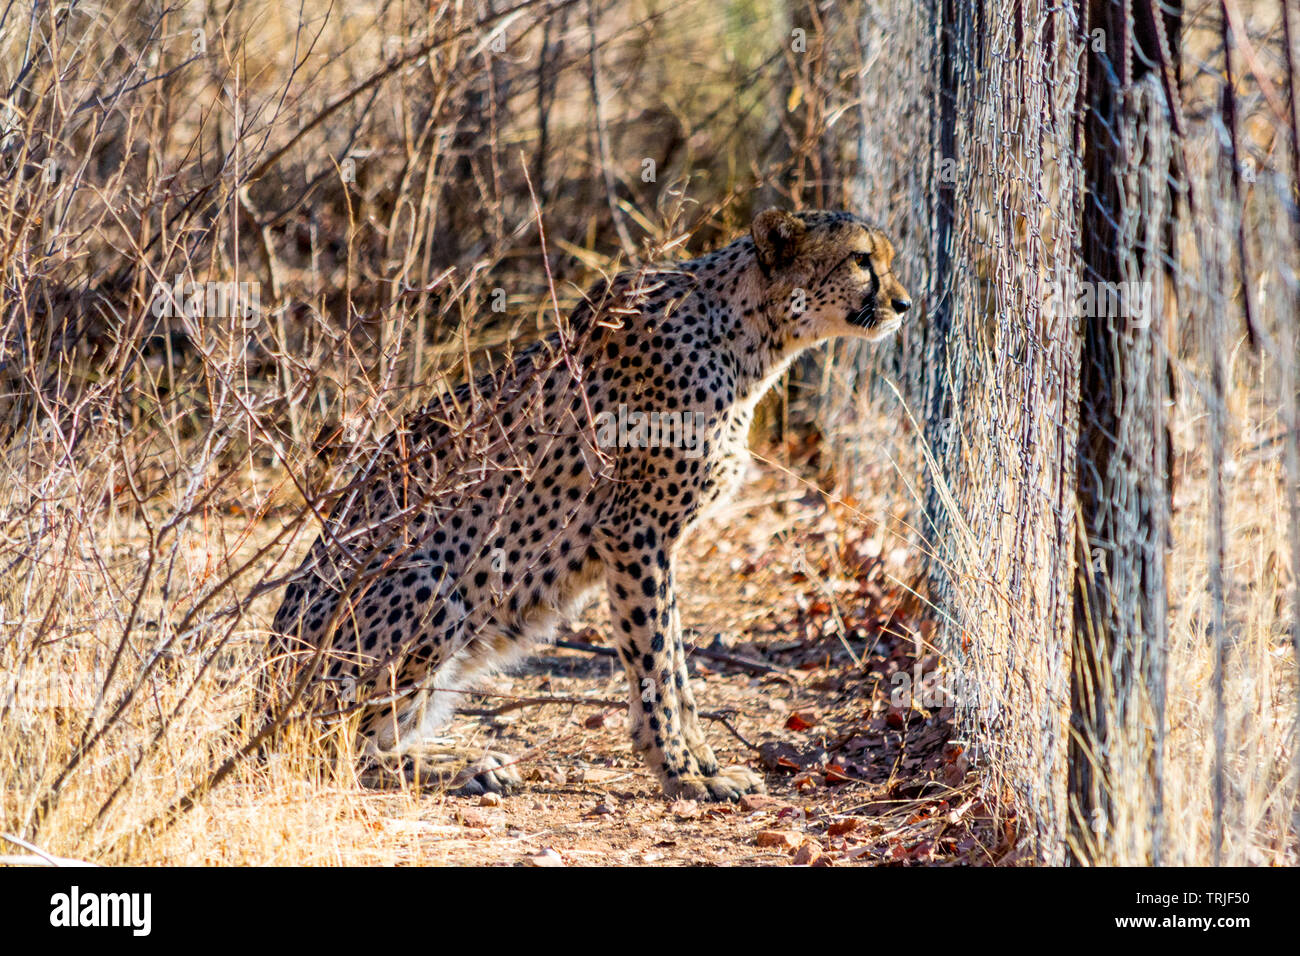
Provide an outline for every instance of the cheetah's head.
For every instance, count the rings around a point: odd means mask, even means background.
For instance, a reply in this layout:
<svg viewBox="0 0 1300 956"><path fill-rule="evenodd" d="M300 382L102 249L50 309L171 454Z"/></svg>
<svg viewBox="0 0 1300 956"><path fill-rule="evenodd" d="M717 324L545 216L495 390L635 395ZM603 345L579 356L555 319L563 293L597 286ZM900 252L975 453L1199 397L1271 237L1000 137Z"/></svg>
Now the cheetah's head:
<svg viewBox="0 0 1300 956"><path fill-rule="evenodd" d="M768 285L768 303L790 318L785 337L792 343L814 341L838 335L880 340L898 329L912 299L892 272L894 249L886 235L868 223L848 213L815 211L792 214L773 207L757 215L750 229L760 269Z"/></svg>

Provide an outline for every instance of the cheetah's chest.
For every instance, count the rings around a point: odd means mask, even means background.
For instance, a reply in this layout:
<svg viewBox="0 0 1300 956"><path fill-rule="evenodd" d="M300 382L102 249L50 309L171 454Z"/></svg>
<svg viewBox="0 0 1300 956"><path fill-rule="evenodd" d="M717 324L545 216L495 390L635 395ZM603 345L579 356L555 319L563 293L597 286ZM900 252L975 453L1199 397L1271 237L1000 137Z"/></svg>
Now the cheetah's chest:
<svg viewBox="0 0 1300 956"><path fill-rule="evenodd" d="M752 408L739 408L733 414L721 437L718 449L710 462L707 481L701 493L701 511L704 515L722 506L733 499L742 484L751 458L748 442L749 427L752 421Z"/></svg>

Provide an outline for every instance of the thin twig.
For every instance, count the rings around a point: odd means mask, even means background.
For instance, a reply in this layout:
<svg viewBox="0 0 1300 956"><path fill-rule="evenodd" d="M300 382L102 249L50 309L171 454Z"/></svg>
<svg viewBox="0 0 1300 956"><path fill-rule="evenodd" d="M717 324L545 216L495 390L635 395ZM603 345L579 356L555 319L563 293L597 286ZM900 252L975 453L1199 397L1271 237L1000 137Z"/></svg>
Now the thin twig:
<svg viewBox="0 0 1300 956"><path fill-rule="evenodd" d="M626 711L629 706L626 701L578 696L557 696L546 695L509 698L507 703L495 708L457 708L456 713L464 716L493 717L531 706L542 706L555 704L581 706L600 706L610 709ZM716 711L699 711L698 716L720 723L747 748L758 752L758 747L741 735L729 721L739 711L732 709ZM481 696L504 697L508 695L485 693ZM587 644L596 650L603 650Z"/></svg>
<svg viewBox="0 0 1300 956"><path fill-rule="evenodd" d="M703 647L689 647L688 656L698 656L714 661L739 667L757 675L775 674L789 677L790 673L788 669L762 662L748 657ZM579 641L567 639L554 640L554 646L609 657L617 657L617 653L614 649Z"/></svg>
<svg viewBox="0 0 1300 956"><path fill-rule="evenodd" d="M77 859L55 856L20 838L8 833L0 833L0 839L28 850L30 855L20 855L0 856L0 865L10 865L19 866L30 865L60 867L97 867L98 864Z"/></svg>

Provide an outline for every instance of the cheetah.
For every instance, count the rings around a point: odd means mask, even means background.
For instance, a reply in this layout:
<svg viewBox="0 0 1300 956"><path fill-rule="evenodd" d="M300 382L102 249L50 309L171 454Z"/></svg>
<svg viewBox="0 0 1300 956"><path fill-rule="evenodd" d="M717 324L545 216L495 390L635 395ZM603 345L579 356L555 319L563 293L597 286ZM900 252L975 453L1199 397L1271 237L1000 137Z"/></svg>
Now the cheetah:
<svg viewBox="0 0 1300 956"><path fill-rule="evenodd" d="M501 367L435 399L381 440L321 524L323 530L290 580L272 627L279 692L312 700L319 712L358 714L361 751L412 779L423 779L421 750L475 677L518 660L580 610L603 585L608 595L614 646L627 675L631 743L670 797L725 800L763 789L763 779L745 767L721 768L702 731L688 672L676 595L675 552L704 514L735 491L749 459L747 438L756 403L802 351L833 336L882 340L900 327L911 299L892 271L894 248L881 230L847 212L766 210L755 216L748 234L701 258L623 273L594 287L552 335L519 352ZM507 758L489 753L455 778L464 792L514 789L520 780Z"/></svg>

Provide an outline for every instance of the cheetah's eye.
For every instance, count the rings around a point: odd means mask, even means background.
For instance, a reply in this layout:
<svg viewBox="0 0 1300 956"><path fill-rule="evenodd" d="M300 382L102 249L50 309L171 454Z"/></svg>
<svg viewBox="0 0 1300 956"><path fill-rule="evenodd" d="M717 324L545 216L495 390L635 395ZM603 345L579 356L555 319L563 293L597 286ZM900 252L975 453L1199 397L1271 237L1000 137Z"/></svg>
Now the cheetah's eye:
<svg viewBox="0 0 1300 956"><path fill-rule="evenodd" d="M857 265L864 270L871 271L870 254L863 252L858 252L853 255L854 260Z"/></svg>

